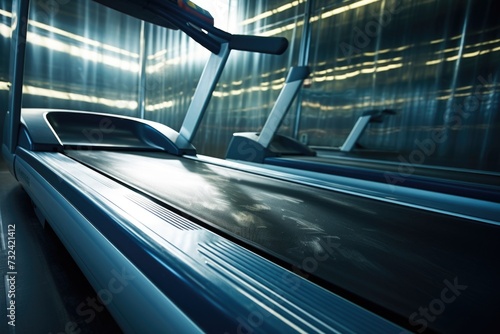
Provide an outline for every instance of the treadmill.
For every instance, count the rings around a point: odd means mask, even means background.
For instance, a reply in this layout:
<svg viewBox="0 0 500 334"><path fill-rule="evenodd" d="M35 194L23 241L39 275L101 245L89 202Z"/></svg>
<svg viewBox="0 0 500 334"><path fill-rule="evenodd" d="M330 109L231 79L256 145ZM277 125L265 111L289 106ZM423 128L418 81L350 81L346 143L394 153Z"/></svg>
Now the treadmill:
<svg viewBox="0 0 500 334"><path fill-rule="evenodd" d="M498 311L500 269L497 265L500 227L500 206L496 202L397 186L390 194L376 182L305 171L301 174L286 170L273 170L261 165L213 158L197 154L192 141L231 49L276 54L283 53L288 45L286 39L233 35L215 28L209 13L187 1L125 1L95 0L120 11L168 28L181 30L212 52L179 132L159 123L123 116L81 111L20 108L22 81L23 35L27 31L20 21L13 39L16 47L11 103L6 122L2 151L12 173L28 194L43 222L51 226L123 331L129 333L186 333L201 332L244 333L313 332L336 333L380 333L485 331L500 327L495 319ZM27 17L28 1L16 0L16 17ZM80 309L78 314L84 316L88 310Z"/></svg>
<svg viewBox="0 0 500 334"><path fill-rule="evenodd" d="M279 134L278 130L295 98L299 92L305 79L310 75L309 66L295 66L290 69L283 88L265 123L260 132L250 132L234 133L227 150L226 159L253 164L260 164L272 170L297 174L317 175L320 179L329 175L340 176L343 183L351 185L350 179L361 179L378 183L380 187L385 188L380 184L386 184L385 191L392 192L396 186L400 186L496 202L500 203L500 176L498 172L468 170L468 169L439 166L432 166L408 162L414 159L412 152L394 152L369 149L361 146L358 142L369 125L383 122L398 111L390 109L382 109L366 110L360 115L343 144L339 147L308 146L295 139ZM417 152L422 154L431 147L419 147L423 152Z"/></svg>

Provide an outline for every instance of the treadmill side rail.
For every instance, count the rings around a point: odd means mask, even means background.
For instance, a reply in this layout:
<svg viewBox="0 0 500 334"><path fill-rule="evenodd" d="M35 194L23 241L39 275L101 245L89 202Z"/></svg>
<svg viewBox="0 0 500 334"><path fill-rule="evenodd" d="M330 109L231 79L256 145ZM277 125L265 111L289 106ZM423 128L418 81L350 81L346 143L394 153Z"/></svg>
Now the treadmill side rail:
<svg viewBox="0 0 500 334"><path fill-rule="evenodd" d="M108 288L113 269L133 278L123 290L113 296L113 302L107 306L126 332L170 332L174 333L207 332L264 332L273 333L286 331L303 332L348 332L401 333L402 328L363 308L321 287L222 237L160 205L149 198L122 185L62 154L55 152L34 152L19 148L16 166L21 182L84 272L96 290ZM257 324L253 320L255 315L263 319Z"/></svg>
<svg viewBox="0 0 500 334"><path fill-rule="evenodd" d="M36 170L24 158L16 158L16 171L19 175L19 181L37 207L53 229L86 277L96 291L108 291L111 295L113 300L105 305L125 333L159 333L167 331L174 333L202 333L201 329L167 297L157 289L137 266L128 259L92 224L92 220L85 216L75 208L75 203L63 195L59 188L63 186L68 187L68 180L62 173L59 181L52 182L42 175L44 171ZM60 153L33 152L29 154L47 154L61 157ZM86 308L78 307L79 312L85 312ZM72 171L66 171L66 175L70 175ZM49 165L48 169L55 167Z"/></svg>

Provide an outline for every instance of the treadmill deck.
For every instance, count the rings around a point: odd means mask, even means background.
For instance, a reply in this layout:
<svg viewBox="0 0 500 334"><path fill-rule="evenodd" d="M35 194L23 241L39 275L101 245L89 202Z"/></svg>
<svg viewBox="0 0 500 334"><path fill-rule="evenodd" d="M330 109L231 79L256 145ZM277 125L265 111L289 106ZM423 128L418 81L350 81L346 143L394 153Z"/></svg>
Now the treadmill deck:
<svg viewBox="0 0 500 334"><path fill-rule="evenodd" d="M500 269L495 263L500 250L498 239L499 227L464 219L298 184L238 171L185 158L179 158L160 152L118 152L93 150L89 151L67 151L68 156L117 181L144 194L171 209L188 213L190 219L218 233L251 247L259 253L278 262L286 268L309 278L333 291L370 307L377 305L407 321L410 316L439 296L448 283L467 287L450 307L431 326L438 330L455 330L491 328L495 318L500 292L495 288L500 278Z"/></svg>

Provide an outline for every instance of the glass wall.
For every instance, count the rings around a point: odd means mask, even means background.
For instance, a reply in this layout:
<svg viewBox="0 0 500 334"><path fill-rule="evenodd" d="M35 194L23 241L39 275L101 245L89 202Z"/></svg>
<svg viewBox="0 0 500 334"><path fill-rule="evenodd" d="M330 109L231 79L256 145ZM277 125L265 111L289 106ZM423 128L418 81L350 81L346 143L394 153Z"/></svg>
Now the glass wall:
<svg viewBox="0 0 500 334"><path fill-rule="evenodd" d="M31 1L27 41L23 98L23 107L58 108L118 113L137 117L138 99L138 86L140 21L99 5L92 1L56 0L58 1ZM8 47L3 47L10 44L10 5L3 6L0 15L0 28L7 33L2 34L2 54L8 54ZM8 74L9 56L5 56L6 62L2 62L0 85L6 86L9 81ZM2 104L2 114L6 108L6 100Z"/></svg>
<svg viewBox="0 0 500 334"><path fill-rule="evenodd" d="M282 134L294 136L295 117L299 113L297 137L312 146L339 147L343 143L359 116L367 110L392 108L396 113L380 123L371 123L359 143L367 152L389 152L395 161L496 171L500 170L500 122L499 101L500 21L496 18L500 5L492 0L343 0L309 0L312 4L310 46L305 45L312 73L300 94L301 104L294 103L280 130ZM140 90L145 92L145 117L179 129L209 53L182 33L146 24L142 31L141 22L88 0L33 1L31 6L23 106L88 110L140 116ZM288 37L290 48L281 56L251 54L233 51L211 101L194 143L200 153L222 158L233 132L257 131L262 127L278 95L290 66L298 65L306 0L284 1L199 0L199 4L207 8L215 16L216 26L234 33ZM10 43L10 0L0 0L0 52L3 60L8 59ZM3 116L7 106L8 82L8 60L0 62L0 107ZM139 80L144 63L145 81Z"/></svg>
<svg viewBox="0 0 500 334"><path fill-rule="evenodd" d="M340 147L359 117L365 111L376 109L393 109L397 115L388 117L381 123L371 123L358 144L367 150L393 153L391 159L401 162L439 165L496 171L500 164L499 150L498 73L500 28L494 15L499 5L489 0L474 1L460 0L452 4L443 0L411 1L389 0L363 0L359 1L314 1L311 23L311 45L309 49L309 64L313 73L301 93L302 103L297 137L314 146ZM237 18L237 24L229 23L232 32L288 37L291 48L282 56L255 55L233 52L195 141L195 145L200 153L222 157L233 132L258 131L262 126L278 95L289 67L297 64L302 33L305 2L258 1L252 4L229 1L230 17ZM201 61L187 60L182 69L172 66L161 74L162 89L153 93L156 100L161 93L166 97L154 103L164 103L168 108L156 109L149 117L178 128L202 68ZM283 134L292 135L298 105L293 105L280 130ZM178 40L196 50L196 45L182 36ZM170 43L171 37L163 37L156 45ZM173 93L183 81L180 96ZM193 52L200 58L203 50ZM174 45L160 49L176 49ZM166 32L160 29L153 35Z"/></svg>
<svg viewBox="0 0 500 334"><path fill-rule="evenodd" d="M396 152L397 161L415 164L432 164L499 171L500 163L500 122L499 103L500 23L495 14L500 8L498 2L487 0L474 1L470 0L442 1L437 0L415 1L387 0L383 1L318 1L312 21L312 44L310 52L310 64L312 68L311 85L303 89L303 109L300 132L310 145L327 146L341 146L357 119L363 112L372 109L393 109L398 113L380 124L371 124L359 143L367 149ZM365 5L355 7L359 2Z"/></svg>

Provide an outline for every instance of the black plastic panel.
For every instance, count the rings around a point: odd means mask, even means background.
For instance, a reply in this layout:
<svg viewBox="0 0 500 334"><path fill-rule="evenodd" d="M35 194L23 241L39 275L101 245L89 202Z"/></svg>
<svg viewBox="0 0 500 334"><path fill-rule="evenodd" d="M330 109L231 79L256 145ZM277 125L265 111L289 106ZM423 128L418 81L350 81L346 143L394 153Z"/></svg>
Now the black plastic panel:
<svg viewBox="0 0 500 334"><path fill-rule="evenodd" d="M103 149L148 150L165 151L174 155L195 154L196 149L175 131L164 125L149 121L127 117L108 114L62 110L32 109L23 109L23 124L27 131L31 145L28 149L39 151L61 151L65 149L85 149L98 147Z"/></svg>
<svg viewBox="0 0 500 334"><path fill-rule="evenodd" d="M277 134L273 138L268 148L263 147L258 141L259 133L248 132L244 133L234 133L226 153L226 159L230 159L262 163L268 157L277 157L289 155L310 156L316 156L315 152L299 142L292 138Z"/></svg>

